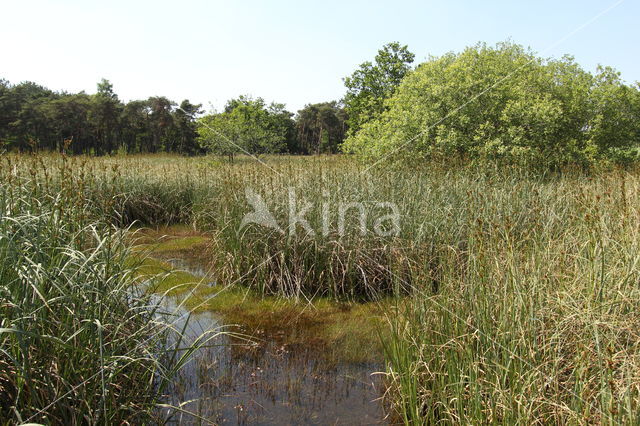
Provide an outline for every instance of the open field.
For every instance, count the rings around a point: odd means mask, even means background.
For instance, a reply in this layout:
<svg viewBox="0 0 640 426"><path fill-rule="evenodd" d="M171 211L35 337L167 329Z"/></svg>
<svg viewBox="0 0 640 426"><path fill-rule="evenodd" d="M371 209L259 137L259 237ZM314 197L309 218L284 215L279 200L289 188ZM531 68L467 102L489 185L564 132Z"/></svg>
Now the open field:
<svg viewBox="0 0 640 426"><path fill-rule="evenodd" d="M0 405L3 417L22 422L95 372L104 372L73 398L85 407L56 405L48 419L70 420L77 409L93 420L134 419L135 406L153 403L156 361L149 346L135 346L153 331L143 326L149 313L125 297L137 276L129 245L160 244L165 252L191 251L207 269L208 279L229 287L230 295L250 288L253 302L235 312L227 305L241 303L229 295L216 299L213 291L192 292L191 307L229 312L245 322L254 308L253 316L283 315L293 309L323 309L350 325L333 306L347 306L358 322L370 315L379 331L387 373L388 398L397 418L412 424L442 421L466 423L638 423L640 408L640 289L639 284L640 173L637 169L569 170L541 173L515 166L434 164L410 168L381 166L370 169L348 157L261 157L265 164L239 157L233 163L214 157L187 158L167 155L89 158L48 155L5 155L0 163L2 318L0 341ZM116 231L129 226L151 228L180 224L184 234L173 242L159 239L160 231L139 230L137 240ZM135 381L148 400L131 401L125 414L117 390ZM271 214L271 225L242 222L260 198ZM62 349L78 356L47 362L44 354ZM128 367L114 361L134 349L142 351ZM160 280L163 292L186 280ZM305 221L290 226L292 216L304 216ZM394 206L400 216L397 224L389 216ZM47 379L45 373L54 369L56 379Z"/></svg>

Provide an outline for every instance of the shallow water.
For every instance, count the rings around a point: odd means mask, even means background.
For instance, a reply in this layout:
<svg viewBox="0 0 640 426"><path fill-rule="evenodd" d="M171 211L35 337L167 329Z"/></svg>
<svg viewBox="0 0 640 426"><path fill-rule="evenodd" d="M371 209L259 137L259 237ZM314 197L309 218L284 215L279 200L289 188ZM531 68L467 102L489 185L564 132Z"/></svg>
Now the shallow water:
<svg viewBox="0 0 640 426"><path fill-rule="evenodd" d="M226 424L347 424L351 425L386 424L383 407L380 398L382 391L380 376L371 374L383 370L382 364L366 363L328 362L318 345L287 345L281 343L281 336L263 334L251 337L251 342L226 335L218 335L197 351L190 362L184 367L170 392L170 404L175 405L189 401L181 407L192 414L166 411L170 416L170 423L179 424L219 423ZM175 300L167 299L162 302L178 330L184 329L185 339L180 346L187 346L203 333L218 330L223 326L222 320L213 313L189 314L186 310L177 306ZM181 263L173 263L196 275L202 275L203 270Z"/></svg>

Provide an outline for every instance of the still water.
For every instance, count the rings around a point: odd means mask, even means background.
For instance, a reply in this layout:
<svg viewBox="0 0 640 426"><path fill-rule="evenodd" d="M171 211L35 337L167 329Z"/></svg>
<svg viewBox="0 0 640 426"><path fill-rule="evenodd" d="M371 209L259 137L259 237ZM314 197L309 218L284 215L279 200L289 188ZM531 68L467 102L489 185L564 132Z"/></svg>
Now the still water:
<svg viewBox="0 0 640 426"><path fill-rule="evenodd" d="M329 362L323 352L323 348L313 344L285 345L281 335L270 335L266 332L250 336L250 341L224 334L215 335L216 331L225 329L222 320L213 313L190 314L176 305L172 299L162 300L165 313L180 331L184 330L181 347L187 346L204 333L213 333L206 347L200 348L184 368L171 389L168 403L175 406L181 404L181 411L167 408L163 414L173 424L210 424L294 425L299 424L347 425L387 424L381 400L382 390L381 376L372 373L382 371L383 365L376 363Z"/></svg>

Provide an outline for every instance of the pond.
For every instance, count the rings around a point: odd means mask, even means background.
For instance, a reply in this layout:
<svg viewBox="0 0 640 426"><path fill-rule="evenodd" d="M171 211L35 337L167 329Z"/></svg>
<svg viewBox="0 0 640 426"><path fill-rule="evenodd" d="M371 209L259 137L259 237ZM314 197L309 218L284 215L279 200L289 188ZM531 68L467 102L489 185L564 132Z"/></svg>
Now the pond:
<svg viewBox="0 0 640 426"><path fill-rule="evenodd" d="M314 332L302 333L299 324L274 328L243 324L233 327L225 326L224 315L209 311L191 312L181 305L179 296L166 296L161 302L166 320L173 321L176 330L183 331L182 347L188 346L204 333L212 333L212 337L205 347L199 349L181 371L169 391L170 398L167 403L180 409L165 409L163 416L172 424L205 424L209 423L232 424L342 424L346 425L387 424L382 398L383 390L382 375L376 373L384 370L383 363L367 354L345 358L335 357L336 349L313 338ZM164 260L173 267L198 277L206 277L206 268L183 259L173 258ZM296 339L289 338L288 333L296 333ZM366 346L361 346L360 351L370 351ZM233 333L216 333L223 330Z"/></svg>

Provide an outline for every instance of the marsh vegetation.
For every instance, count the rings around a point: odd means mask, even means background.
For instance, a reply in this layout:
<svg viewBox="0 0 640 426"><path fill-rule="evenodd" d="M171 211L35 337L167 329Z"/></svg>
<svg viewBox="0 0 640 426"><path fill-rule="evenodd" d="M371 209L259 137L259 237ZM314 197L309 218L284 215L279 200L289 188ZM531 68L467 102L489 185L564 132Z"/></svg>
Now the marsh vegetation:
<svg viewBox="0 0 640 426"><path fill-rule="evenodd" d="M640 86L628 84L610 67L587 73L570 57L547 59L509 41L492 47L480 44L412 66L415 55L399 43L388 44L344 80L347 90L344 100L307 105L294 116L281 105L245 95L228 101L223 111L204 112L186 99L178 106L162 96L123 103L104 79L95 95L56 93L32 83L0 84L0 209L0 424L39 423L65 424L260 422L460 424L636 424L640 422Z"/></svg>
<svg viewBox="0 0 640 426"><path fill-rule="evenodd" d="M6 155L2 161L3 233L3 279L2 388L3 416L17 420L134 419L157 401L157 378L171 375L152 349L159 335L145 293L133 299L130 290L142 275L158 276L155 291L170 294L190 309L216 312L230 323L247 325L243 333L256 338L256 330L292 330L292 317L300 321L298 339L285 344L324 343L344 359L379 348L386 366L387 399L395 415L409 423L432 421L473 422L478 420L596 423L637 421L639 394L638 286L639 174L635 168L571 169L540 175L518 166L436 165L421 169L391 168L368 170L354 159L333 156L308 158L264 157L269 168L246 158L230 163L223 160L166 156L135 156L106 158ZM385 238L371 233L283 234L254 224L237 233L248 207L244 189L247 185L264 195L276 220L286 223L289 187L316 206L305 216L311 225L322 227L322 200L331 199L363 202L384 199L402 206L400 233ZM169 259L191 259L206 273L206 280L177 276ZM121 232L133 223L146 229ZM356 218L348 217L347 225L359 229ZM120 392L137 385L139 392ZM338 220L332 211L332 230Z"/></svg>

